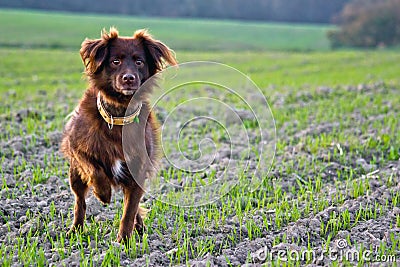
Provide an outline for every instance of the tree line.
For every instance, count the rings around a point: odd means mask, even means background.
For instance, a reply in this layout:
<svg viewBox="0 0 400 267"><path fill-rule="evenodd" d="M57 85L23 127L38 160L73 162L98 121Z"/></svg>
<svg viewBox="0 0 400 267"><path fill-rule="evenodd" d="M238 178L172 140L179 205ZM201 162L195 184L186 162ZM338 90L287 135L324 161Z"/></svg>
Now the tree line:
<svg viewBox="0 0 400 267"><path fill-rule="evenodd" d="M316 23L330 23L333 16L341 11L342 7L350 0L249 0L245 1L233 0L16 0L0 0L0 7L50 10L78 12L102 13L147 16L176 17L198 17L270 21L291 22Z"/></svg>
<svg viewBox="0 0 400 267"><path fill-rule="evenodd" d="M400 0L352 0L350 3L346 4L341 13L334 17L334 21L340 26L340 30L334 30L328 33L329 38L333 47L351 46L356 47L383 47L399 45L400 43Z"/></svg>
<svg viewBox="0 0 400 267"><path fill-rule="evenodd" d="M141 16L176 17L196 17L226 19L257 20L266 21L313 23L334 23L338 25L338 29L328 32L328 37L333 48L345 46L368 47L380 47L391 46L400 44L400 0L249 0L245 1L233 0L0 0L0 8L17 8L51 10L87 13L119 14Z"/></svg>

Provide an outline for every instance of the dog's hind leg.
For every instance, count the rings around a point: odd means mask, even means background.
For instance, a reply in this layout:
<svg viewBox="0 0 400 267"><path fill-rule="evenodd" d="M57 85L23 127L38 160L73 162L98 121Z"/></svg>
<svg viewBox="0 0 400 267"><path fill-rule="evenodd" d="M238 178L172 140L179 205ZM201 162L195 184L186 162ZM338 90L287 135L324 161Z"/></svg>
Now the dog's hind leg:
<svg viewBox="0 0 400 267"><path fill-rule="evenodd" d="M70 186L75 196L74 213L74 220L69 232L68 233L74 232L77 230L82 230L83 228L86 210L86 206L85 197L88 190L88 185L82 181L81 176L79 172L71 162L70 173Z"/></svg>
<svg viewBox="0 0 400 267"><path fill-rule="evenodd" d="M134 224L135 229L138 233L139 235L143 235L144 231L145 231L146 227L143 220L145 218L148 211L148 210L144 208L139 206L138 211L136 215L135 226Z"/></svg>

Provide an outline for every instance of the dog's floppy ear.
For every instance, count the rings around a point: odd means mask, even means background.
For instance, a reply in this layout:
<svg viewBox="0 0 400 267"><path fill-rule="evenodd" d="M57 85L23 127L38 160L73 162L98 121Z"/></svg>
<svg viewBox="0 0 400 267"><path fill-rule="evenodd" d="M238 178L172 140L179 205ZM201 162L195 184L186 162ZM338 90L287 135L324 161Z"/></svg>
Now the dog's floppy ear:
<svg viewBox="0 0 400 267"><path fill-rule="evenodd" d="M167 62L170 65L177 65L177 62L175 58L174 52L167 46L160 41L155 39L149 34L147 30L143 29L134 32L134 38L140 40L144 47L146 51L147 61L149 68L150 75L153 75L165 67Z"/></svg>
<svg viewBox="0 0 400 267"><path fill-rule="evenodd" d="M102 38L94 40L87 39L83 42L81 46L80 53L82 60L85 66L86 73L90 76L98 73L102 68L103 63L107 57L108 53L108 46L111 40L118 38L118 32L115 28L111 28L109 34L104 28L102 31Z"/></svg>

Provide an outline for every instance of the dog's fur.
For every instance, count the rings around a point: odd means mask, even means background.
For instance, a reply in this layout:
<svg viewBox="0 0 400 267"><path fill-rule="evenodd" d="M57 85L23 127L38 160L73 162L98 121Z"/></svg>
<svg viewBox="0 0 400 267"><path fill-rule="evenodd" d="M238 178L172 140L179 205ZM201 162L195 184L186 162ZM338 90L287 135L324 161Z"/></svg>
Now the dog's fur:
<svg viewBox="0 0 400 267"><path fill-rule="evenodd" d="M144 181L155 174L155 168L160 160L159 145L159 126L147 99L149 91L138 90L141 85L150 77L163 69L167 63L171 65L177 64L173 53L166 45L155 39L144 30L136 31L133 37L119 37L117 29L111 28L109 33L103 30L101 38L94 40L86 39L82 44L80 52L89 82L89 87L65 127L61 148L63 152L70 162L70 182L71 190L75 195L74 220L70 232L83 228L86 209L85 197L90 187L97 198L103 203L110 203L112 187L121 187L124 194L124 206L117 240L120 242L129 238L135 228L140 233L143 229L143 210L138 206L144 192L143 187ZM123 116L136 108L142 102L142 107L139 117L139 121L123 126L113 125L112 130L99 113L96 103L98 92L100 92L102 102L109 113L114 116Z"/></svg>

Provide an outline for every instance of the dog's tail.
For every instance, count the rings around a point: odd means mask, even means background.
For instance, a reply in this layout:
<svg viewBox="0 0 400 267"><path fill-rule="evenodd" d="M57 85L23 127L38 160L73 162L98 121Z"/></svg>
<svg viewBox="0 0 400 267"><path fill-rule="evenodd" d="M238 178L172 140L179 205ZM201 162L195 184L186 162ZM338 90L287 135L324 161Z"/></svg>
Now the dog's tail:
<svg viewBox="0 0 400 267"><path fill-rule="evenodd" d="M138 212L139 214L142 218L143 219L145 218L150 210L145 208L141 206L139 206Z"/></svg>

